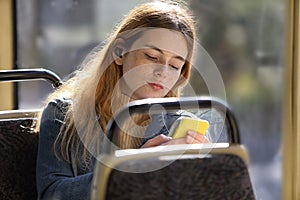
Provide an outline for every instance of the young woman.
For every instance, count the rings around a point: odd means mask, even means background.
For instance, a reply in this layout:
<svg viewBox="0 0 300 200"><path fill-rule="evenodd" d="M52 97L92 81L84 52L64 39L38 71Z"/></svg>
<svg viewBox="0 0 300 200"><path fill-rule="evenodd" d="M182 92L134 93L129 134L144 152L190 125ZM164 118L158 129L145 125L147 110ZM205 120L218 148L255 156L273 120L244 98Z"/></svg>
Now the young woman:
<svg viewBox="0 0 300 200"><path fill-rule="evenodd" d="M180 89L189 78L191 69L191 61L194 49L195 35L194 21L190 15L190 11L176 3L157 1L143 4L133 9L118 27L105 46L100 50L93 53L83 67L79 70L56 91L48 97L47 103L38 121L38 129L40 133L37 166L37 187L39 199L89 199L95 157L100 151L106 129L106 125L117 110L132 100L148 98L179 96ZM161 145L185 143L202 143L208 141L204 136L189 130L187 136L183 138L173 140L164 134L156 133L146 140L142 138L144 131L148 132L152 129L144 129L150 124L155 127L155 119L145 115L132 116L132 120L121 130L125 133L120 136L118 145L122 148L143 148ZM135 133L128 133L129 130Z"/></svg>

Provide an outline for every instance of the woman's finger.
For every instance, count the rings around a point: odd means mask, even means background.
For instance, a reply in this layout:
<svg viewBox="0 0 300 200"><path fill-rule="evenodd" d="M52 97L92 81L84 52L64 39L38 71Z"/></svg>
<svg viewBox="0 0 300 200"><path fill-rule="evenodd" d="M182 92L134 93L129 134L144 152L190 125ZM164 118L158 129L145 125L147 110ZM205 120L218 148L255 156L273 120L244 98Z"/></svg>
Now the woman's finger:
<svg viewBox="0 0 300 200"><path fill-rule="evenodd" d="M163 145L169 145L182 144L186 144L186 138L184 137L182 138L172 139L169 141L162 144Z"/></svg>
<svg viewBox="0 0 300 200"><path fill-rule="evenodd" d="M194 131L190 130L187 133L187 142L192 144L197 143L208 143L210 142L207 138L206 136ZM195 141L192 140L197 140Z"/></svg>
<svg viewBox="0 0 300 200"><path fill-rule="evenodd" d="M158 146L171 140L173 138L164 135L162 134L159 135L153 138L148 140L141 148L145 148L150 147Z"/></svg>

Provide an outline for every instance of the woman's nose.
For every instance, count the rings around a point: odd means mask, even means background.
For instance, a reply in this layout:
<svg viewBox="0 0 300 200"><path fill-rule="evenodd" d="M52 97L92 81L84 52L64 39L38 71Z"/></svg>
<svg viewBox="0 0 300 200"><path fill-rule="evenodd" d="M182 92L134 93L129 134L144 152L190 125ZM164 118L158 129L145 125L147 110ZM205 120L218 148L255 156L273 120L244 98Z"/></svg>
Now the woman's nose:
<svg viewBox="0 0 300 200"><path fill-rule="evenodd" d="M166 64L161 64L157 66L156 66L154 70L154 74L159 77L165 77L167 74L168 68Z"/></svg>

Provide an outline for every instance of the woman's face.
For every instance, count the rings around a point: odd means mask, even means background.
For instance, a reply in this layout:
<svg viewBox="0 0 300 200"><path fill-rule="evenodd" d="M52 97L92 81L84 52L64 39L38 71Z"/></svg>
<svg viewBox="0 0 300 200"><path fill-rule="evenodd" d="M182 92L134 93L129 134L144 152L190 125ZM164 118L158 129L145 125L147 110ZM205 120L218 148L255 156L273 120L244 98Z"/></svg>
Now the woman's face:
<svg viewBox="0 0 300 200"><path fill-rule="evenodd" d="M121 59L121 64L123 68L123 76L121 80L121 86L122 92L134 99L154 98L165 97L170 90L174 87L180 76L182 68L185 63L188 53L187 43L183 35L179 32L161 28L146 30L132 45L130 49L125 51L126 52Z"/></svg>

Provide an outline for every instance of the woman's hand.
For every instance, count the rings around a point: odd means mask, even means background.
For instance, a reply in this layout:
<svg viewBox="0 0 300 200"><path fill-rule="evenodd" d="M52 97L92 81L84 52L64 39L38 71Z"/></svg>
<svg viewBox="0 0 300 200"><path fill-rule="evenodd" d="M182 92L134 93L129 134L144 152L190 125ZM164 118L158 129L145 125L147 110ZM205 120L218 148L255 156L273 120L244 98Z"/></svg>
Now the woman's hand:
<svg viewBox="0 0 300 200"><path fill-rule="evenodd" d="M141 148L145 148L150 147L159 146L168 142L171 140L172 140L172 138L167 136L163 134L161 134L153 138L148 140Z"/></svg>
<svg viewBox="0 0 300 200"><path fill-rule="evenodd" d="M203 135L191 130L189 130L188 132L187 130L187 135L184 137L176 139L172 139L171 137L166 136L162 134L155 137L147 141L141 148L153 147L156 146L164 145L181 144L196 144L205 143L209 143L209 141L206 136Z"/></svg>
<svg viewBox="0 0 300 200"><path fill-rule="evenodd" d="M187 130L187 135L184 137L176 139L173 139L161 145L179 144L194 144L209 143L209 141L206 136L203 135L196 132L197 131L190 130L188 132Z"/></svg>

